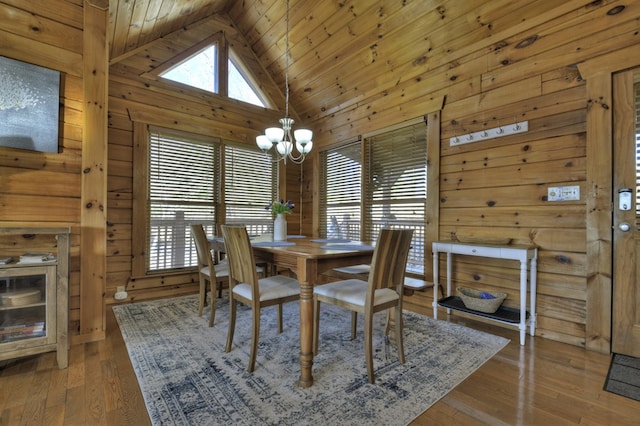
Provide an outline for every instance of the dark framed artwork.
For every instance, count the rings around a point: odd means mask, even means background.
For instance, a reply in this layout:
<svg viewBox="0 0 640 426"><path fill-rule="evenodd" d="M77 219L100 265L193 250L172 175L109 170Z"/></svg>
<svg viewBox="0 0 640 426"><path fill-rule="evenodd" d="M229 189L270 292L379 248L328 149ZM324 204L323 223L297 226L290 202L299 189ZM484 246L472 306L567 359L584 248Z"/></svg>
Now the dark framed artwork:
<svg viewBox="0 0 640 426"><path fill-rule="evenodd" d="M57 71L5 57L0 56L0 146L6 146L16 148L47 152L58 152L59 108L59 97L60 73Z"/></svg>

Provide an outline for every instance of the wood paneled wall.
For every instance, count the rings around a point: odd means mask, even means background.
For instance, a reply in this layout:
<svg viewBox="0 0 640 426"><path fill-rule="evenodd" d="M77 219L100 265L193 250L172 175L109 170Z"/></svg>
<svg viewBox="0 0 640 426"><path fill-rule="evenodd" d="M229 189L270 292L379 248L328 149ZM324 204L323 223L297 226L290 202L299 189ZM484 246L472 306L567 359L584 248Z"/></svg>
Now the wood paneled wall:
<svg viewBox="0 0 640 426"><path fill-rule="evenodd" d="M282 118L282 113L257 107L218 95L196 96L193 91L170 81L154 77L153 70L183 50L219 31L224 31L226 40L247 67L260 78L261 88L277 106L283 107L283 97L251 52L246 50L246 44L232 26L221 17L217 16L194 24L149 45L142 51L121 58L111 64L109 92L109 190L107 281L106 291L107 303L112 303L117 286L126 286L130 300L140 300L195 292L198 286L198 278L196 273L144 276L132 270L132 260L141 255L132 251L131 239L144 239L144 229L135 229L133 218L133 170L147 165L134 163L134 123L147 124L210 136L241 143L254 144L255 136ZM292 200L297 206L300 199L299 166L288 163L281 176L281 196ZM301 209L297 208L288 219L289 232L299 232Z"/></svg>
<svg viewBox="0 0 640 426"><path fill-rule="evenodd" d="M637 44L640 6L637 2L514 2L499 0L448 3L452 8L467 8L470 20L475 6L501 9L499 30L460 31L464 18L445 22L427 50L417 42L377 51L395 71L371 76L363 63L337 64L332 69L338 80L322 93L297 94L296 101L308 127L315 131L316 152L302 167L288 166L286 180L286 197L298 201L299 232L313 235L317 194L317 150L358 135L384 128L440 109L441 136L438 144L440 177L429 181L430 194L439 193L439 199L425 219L442 240L461 234L510 237L517 243L534 243L540 247L538 306L538 335L586 347L605 347L610 312L589 312L590 300L601 296L588 290L588 274L597 256L589 248L587 224L589 190L587 173L600 159L587 156L587 93L578 64ZM250 53L234 26L218 16L187 27L111 62L109 82L107 248L105 301L111 303L116 286L127 285L132 301L196 291L196 274L139 280L132 276L132 241L141 231L133 228L134 121L181 129L253 144L253 137L283 114L216 96L198 97L165 82L145 77L153 68L212 31L226 30L230 41L254 67L275 105L283 107L282 93ZM81 0L0 0L0 54L62 71L60 154L46 154L7 149L0 149L0 220L27 226L36 223L71 226L70 335L78 334L80 313L80 219L83 104L83 13ZM454 271L456 282L509 293L508 305L517 303L517 268L504 262L461 259ZM448 138L468 132L512 124L516 119L529 121L528 133L452 147ZM546 198L548 186L580 185L582 197L579 201L550 203ZM407 307L429 313L431 299L429 293L408 297ZM307 70L299 76L314 73L314 62L292 64ZM423 61L416 61L415 46L425 53ZM413 37L419 41L421 24L415 24ZM358 86L358 97L341 88ZM624 6L621 13L607 14L617 6ZM598 335L589 335L587 329L599 329ZM596 62L606 71L608 61ZM437 9L427 16L438 18Z"/></svg>
<svg viewBox="0 0 640 426"><path fill-rule="evenodd" d="M457 31L453 20L432 38L423 62L412 62L416 56L406 55L405 49L388 50L384 60L405 72L394 81L372 75L364 65L357 74L368 76L358 87L359 96L351 102L336 93L335 106L326 112L315 109L302 110L302 115L316 119L310 126L316 130L318 145L325 146L432 111L439 96L446 98L441 113L441 133L440 144L439 179L430 181L428 194L440 193L437 211L429 211L427 215L438 219L438 239L449 240L458 235L512 238L513 243L537 245L540 249L538 268L538 336L599 350L609 346L610 311L589 312L588 306L603 308L604 304L587 299L609 300L609 290L603 286L589 291L588 265L608 265L597 261L603 254L591 249L586 227L590 193L586 166L597 167L599 158L587 158L587 108L586 83L580 74L577 64L638 43L639 4L615 2L566 2L541 9L531 3L525 8L511 8L509 2L491 2L491 9L500 10L501 22L512 22L500 33L495 25L489 38L480 31ZM474 286L508 293L507 305L518 306L518 266L507 262L461 257L453 269L455 286ZM455 146L450 145L450 138L501 126L506 127L527 120L530 131L511 136ZM579 201L549 202L546 195L549 186L579 185L581 196ZM430 311L431 295L422 293L408 298L407 307L426 313ZM487 2L448 3L446 19L454 19L453 7L470 7L469 18L474 4L481 8ZM336 70L336 88L352 87L354 73L343 75ZM301 105L313 105L312 94ZM343 62L339 69L354 69ZM314 175L305 174L310 186ZM414 45L419 52L420 39L416 38ZM485 10L484 21L493 22ZM601 229L611 225L599 223Z"/></svg>
<svg viewBox="0 0 640 426"><path fill-rule="evenodd" d="M1 0L0 5L0 55L60 71L60 106L59 153L46 153L5 148L0 148L0 220L3 226L67 226L71 228L71 243L69 289L70 333L78 336L80 315L80 231L81 168L83 139L83 54L83 9L81 0L26 1L18 0ZM21 236L2 243L7 252L13 255L36 250L50 252L55 250L51 243L32 236Z"/></svg>

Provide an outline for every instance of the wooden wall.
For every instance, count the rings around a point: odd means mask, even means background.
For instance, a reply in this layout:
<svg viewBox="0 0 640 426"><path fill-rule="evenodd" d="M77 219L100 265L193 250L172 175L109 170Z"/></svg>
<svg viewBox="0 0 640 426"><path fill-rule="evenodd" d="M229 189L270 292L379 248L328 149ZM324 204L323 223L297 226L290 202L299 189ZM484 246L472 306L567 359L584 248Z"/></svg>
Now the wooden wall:
<svg viewBox="0 0 640 426"><path fill-rule="evenodd" d="M640 4L629 2L547 2L546 8L524 19L531 10L508 10L506 0L501 13L503 23L510 20L511 26L487 28L491 37L480 31L456 31L455 21L443 26L437 40L429 38L430 47L422 62L412 62L416 58L387 48L386 63L406 72L395 81L383 80L383 76L372 75L365 64L358 72L381 86L377 90L370 84L358 87L360 96L353 102L339 102L327 113L311 109L301 113L312 119L318 145L325 146L438 110L438 99L445 98L441 113L441 138L428 142L439 144L439 178L430 180L428 194L439 194L437 207L429 211L425 220L428 226L438 226L437 238L448 241L457 235L511 238L515 244L534 244L539 247L538 280L538 336L606 352L610 337L610 307L601 302L610 300L610 286L592 286L588 265L600 264L599 276L610 274L610 262L606 254L590 247L607 247L589 243L586 224L594 202L587 174L588 164L597 169L599 158L587 158L587 112L590 102L578 64L637 44ZM508 293L507 305L518 306L518 266L509 262L461 257L454 268L454 285L479 287ZM449 138L528 120L529 131L522 134L451 147ZM579 201L549 202L546 197L549 186L579 185L581 196ZM407 299L407 307L425 313L430 313L431 295L422 293ZM344 81L337 78L334 87L352 87L346 75ZM305 173L306 185L317 188L311 173ZM339 63L339 69L355 69L356 64ZM452 19L453 4L449 4L445 19ZM427 278L431 275L430 256L426 261ZM599 306L603 311L588 311L588 306ZM597 223L600 229L610 228L610 223ZM485 14L482 22L494 22ZM419 46L422 40L416 37L414 45Z"/></svg>
<svg viewBox="0 0 640 426"><path fill-rule="evenodd" d="M283 107L283 97L265 71L261 68L241 36L220 16L198 22L147 46L144 50L112 60L109 89L109 170L108 247L106 297L107 303L113 303L117 286L126 286L129 296L128 301L140 300L196 292L199 279L195 273L145 276L131 266L143 254L132 251L132 239L144 240L144 229L134 227L133 212L133 180L134 170L147 165L134 163L135 123L147 124L190 132L253 145L257 135L270 125L277 123L282 114L216 95L203 96L184 86L155 77L152 71L174 57L173 56L215 33L223 31L229 44L253 74L260 77L262 89L272 100L276 107ZM297 204L300 199L299 166L289 164L281 175L281 189L283 196ZM298 207L288 219L289 232L299 232L301 213Z"/></svg>
<svg viewBox="0 0 640 426"><path fill-rule="evenodd" d="M37 1L1 0L0 5L0 55L60 71L61 75L60 100L59 153L45 153L5 148L0 148L0 219L2 226L63 226L71 228L70 278L69 282L70 332L77 336L79 331L80 305L80 224L81 176L83 120L83 9L81 0L41 0ZM50 242L43 241L43 245L34 245L34 241L39 241L39 237L20 236L1 243L13 254L31 250L55 251Z"/></svg>
<svg viewBox="0 0 640 426"><path fill-rule="evenodd" d="M524 20L516 9L505 15L517 23L487 36L484 31L456 32L456 26L444 26L426 61L407 64L416 59L404 49L386 49L388 62L404 70L403 79L368 75L361 64L344 64L350 78L367 75L359 97L323 92L323 98L336 100L332 109L314 110L311 102L300 102L306 125L314 129L317 149L441 109L439 155L429 160L438 162L440 177L429 180L429 194L440 194L424 221L435 228L440 239L462 234L510 237L517 243L534 243L540 247L538 306L538 335L590 348L606 347L610 312L589 312L590 299L607 297L602 290L590 291L590 275L601 254L593 251L587 234L590 200L587 171L600 161L587 156L587 112L589 101L578 64L637 44L640 4L634 3L573 1L535 3ZM247 46L231 25L218 18L184 28L134 52L111 60L109 85L107 245L105 302L111 303L116 286L127 285L131 301L195 291L195 274L140 279L132 274L132 240L141 234L133 228L134 122L155 124L251 143L256 134L283 114L218 97L199 97L144 75L210 31L226 30L230 41L252 62ZM0 149L0 220L4 223L72 226L70 324L71 335L79 333L80 299L81 168L83 123L82 0L0 0L0 54L62 71L60 154L44 154L6 149ZM454 271L457 282L509 292L509 304L516 303L517 268L504 262L463 259ZM289 166L286 180L286 197L300 201L297 222L301 233L313 235L317 194L317 154L301 167ZM512 124L514 120L529 120L529 131L518 135L454 147L449 145L449 138L463 133ZM580 201L551 203L546 198L548 186L580 185L582 197ZM255 70L276 105L282 108L282 96L267 73L255 63ZM429 313L430 294L419 294L407 300L410 308ZM621 13L607 14L616 7L625 5ZM354 85L336 83L335 90ZM606 275L606 261L597 273ZM606 60L599 65L606 71Z"/></svg>

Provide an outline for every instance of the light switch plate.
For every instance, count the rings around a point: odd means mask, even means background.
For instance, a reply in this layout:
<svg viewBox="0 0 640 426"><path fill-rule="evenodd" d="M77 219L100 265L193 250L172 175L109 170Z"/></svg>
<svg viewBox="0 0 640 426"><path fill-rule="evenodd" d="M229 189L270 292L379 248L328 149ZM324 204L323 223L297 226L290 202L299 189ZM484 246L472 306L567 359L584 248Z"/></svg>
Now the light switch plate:
<svg viewBox="0 0 640 426"><path fill-rule="evenodd" d="M580 200L580 186L563 186L559 187L548 187L548 201L571 201Z"/></svg>

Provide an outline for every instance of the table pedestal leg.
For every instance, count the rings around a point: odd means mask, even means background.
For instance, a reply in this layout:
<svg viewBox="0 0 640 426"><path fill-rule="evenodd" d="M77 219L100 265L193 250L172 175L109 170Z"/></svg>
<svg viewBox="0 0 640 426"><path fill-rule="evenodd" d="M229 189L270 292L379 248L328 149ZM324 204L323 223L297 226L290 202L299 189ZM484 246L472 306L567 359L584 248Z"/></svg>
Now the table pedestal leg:
<svg viewBox="0 0 640 426"><path fill-rule="evenodd" d="M300 361L301 373L299 381L299 385L306 388L313 385L312 367L313 363L313 350L312 346L313 338L313 315L314 311L313 300L313 290L317 267L315 263L311 262L307 263L306 259L298 259L298 279L300 283Z"/></svg>

